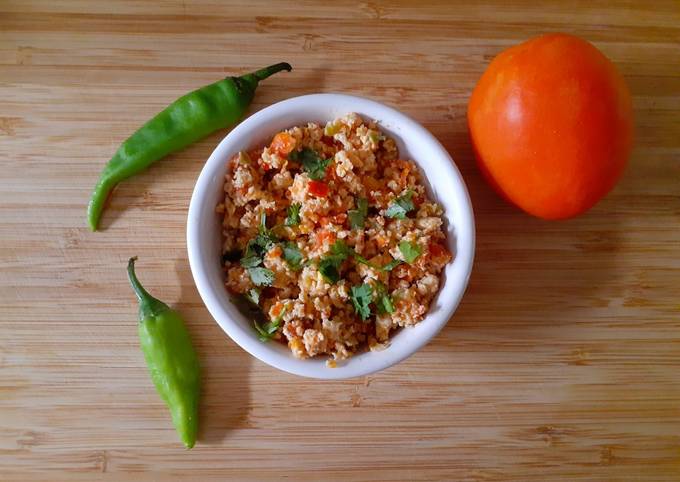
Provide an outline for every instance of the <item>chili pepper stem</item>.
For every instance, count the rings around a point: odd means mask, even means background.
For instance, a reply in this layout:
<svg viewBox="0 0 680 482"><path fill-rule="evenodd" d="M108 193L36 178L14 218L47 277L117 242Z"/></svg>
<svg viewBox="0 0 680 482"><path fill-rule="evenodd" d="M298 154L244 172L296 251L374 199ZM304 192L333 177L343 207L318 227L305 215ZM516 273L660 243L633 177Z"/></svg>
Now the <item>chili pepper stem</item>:
<svg viewBox="0 0 680 482"><path fill-rule="evenodd" d="M154 317L163 312L169 310L169 307L164 303L150 295L141 284L136 276L134 268L134 264L137 259L136 256L129 259L127 270L129 280L139 302L140 317L143 319Z"/></svg>
<svg viewBox="0 0 680 482"><path fill-rule="evenodd" d="M290 64L285 62L281 62L264 68L256 71L251 74L259 81L261 81L278 72L285 70L291 72L292 68Z"/></svg>

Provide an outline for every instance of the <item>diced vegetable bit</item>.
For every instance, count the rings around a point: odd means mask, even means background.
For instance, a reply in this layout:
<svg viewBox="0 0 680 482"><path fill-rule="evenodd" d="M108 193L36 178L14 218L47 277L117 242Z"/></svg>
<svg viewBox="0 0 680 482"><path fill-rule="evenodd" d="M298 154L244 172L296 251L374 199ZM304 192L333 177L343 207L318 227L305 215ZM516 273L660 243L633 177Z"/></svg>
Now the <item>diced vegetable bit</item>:
<svg viewBox="0 0 680 482"><path fill-rule="evenodd" d="M325 126L324 131L324 135L327 136L331 137L333 136L340 131L340 125L338 124L333 123L329 123Z"/></svg>
<svg viewBox="0 0 680 482"><path fill-rule="evenodd" d="M302 263L303 257L302 253L298 247L294 242L287 242L283 247L283 256L285 260L292 269L296 271L302 268Z"/></svg>
<svg viewBox="0 0 680 482"><path fill-rule="evenodd" d="M373 290L369 284L364 283L364 284L357 286L352 286L351 291L350 298L356 312L363 320L367 320L371 316L370 304L372 300L372 296Z"/></svg>
<svg viewBox="0 0 680 482"><path fill-rule="evenodd" d="M326 197L329 192L329 188L327 184L323 182L312 180L310 180L308 186L308 192L312 195L316 197Z"/></svg>
<svg viewBox="0 0 680 482"><path fill-rule="evenodd" d="M287 209L287 216L285 220L285 226L295 226L299 224L301 219L300 216L301 203L292 203Z"/></svg>
<svg viewBox="0 0 680 482"><path fill-rule="evenodd" d="M247 270L252 282L257 286L271 286L273 282L275 277L273 271L263 267L255 267L249 268Z"/></svg>
<svg viewBox="0 0 680 482"><path fill-rule="evenodd" d="M254 321L254 325L255 329L258 333L258 337L262 342L266 342L272 339L280 327L285 313L287 308L288 307L284 306L277 317L270 322L265 323L261 325L256 321Z"/></svg>
<svg viewBox="0 0 680 482"><path fill-rule="evenodd" d="M274 137L270 145L270 148L277 153L282 156L286 156L294 150L296 146L296 141L294 137L290 134L286 132L278 132Z"/></svg>
<svg viewBox="0 0 680 482"><path fill-rule="evenodd" d="M374 288L375 292L374 301L378 314L393 313L394 311L394 307L393 302L387 290L387 287L383 283L377 282Z"/></svg>
<svg viewBox="0 0 680 482"><path fill-rule="evenodd" d="M399 249L407 263L412 263L419 257L422 252L422 248L418 244L407 241L403 241L398 244Z"/></svg>
<svg viewBox="0 0 680 482"><path fill-rule="evenodd" d="M239 164L248 165L252 163L252 162L248 153L244 151L240 151L239 154Z"/></svg>
<svg viewBox="0 0 680 482"><path fill-rule="evenodd" d="M289 153L288 159L294 161L299 162L307 173L310 179L319 181L325 178L327 165L328 166L332 159L324 159L315 151L308 148L304 148L300 150Z"/></svg>
<svg viewBox="0 0 680 482"><path fill-rule="evenodd" d="M412 198L414 193L410 189L404 194L396 198L388 207L384 214L388 217L399 219L404 219L407 213L414 210L415 208Z"/></svg>
<svg viewBox="0 0 680 482"><path fill-rule="evenodd" d="M372 142L376 144L381 141L385 140L385 136L382 135L375 131L370 130L372 131L369 131L369 138Z"/></svg>
<svg viewBox="0 0 680 482"><path fill-rule="evenodd" d="M339 213L332 216L323 216L319 217L318 223L323 227L325 227L329 224L336 224L340 225L344 224L344 223L347 218L347 214L343 213Z"/></svg>
<svg viewBox="0 0 680 482"><path fill-rule="evenodd" d="M259 305L260 291L259 289L255 288L251 288L251 289L247 291L244 295L245 298L249 301L255 305Z"/></svg>
<svg viewBox="0 0 680 482"><path fill-rule="evenodd" d="M348 216L350 223L350 227L353 229L361 229L365 226L365 221L368 211L368 200L364 198L359 198L357 201L357 209L351 210L348 211Z"/></svg>
<svg viewBox="0 0 680 482"><path fill-rule="evenodd" d="M331 252L319 261L318 265L318 269L322 276L329 282L333 284L337 283L340 278L340 267L350 254L351 250L342 240L336 240L334 244L331 248Z"/></svg>

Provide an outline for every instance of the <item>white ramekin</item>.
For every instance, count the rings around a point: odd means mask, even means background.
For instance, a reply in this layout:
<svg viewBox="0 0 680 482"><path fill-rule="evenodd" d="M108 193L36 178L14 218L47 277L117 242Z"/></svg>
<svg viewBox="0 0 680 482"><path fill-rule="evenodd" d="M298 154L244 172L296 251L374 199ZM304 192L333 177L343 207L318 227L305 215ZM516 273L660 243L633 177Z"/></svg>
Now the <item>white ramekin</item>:
<svg viewBox="0 0 680 482"><path fill-rule="evenodd" d="M326 379L337 379L367 375L394 365L416 352L438 333L453 315L466 288L473 264L475 241L474 217L468 192L460 173L448 153L432 134L412 119L392 108L368 99L340 94L315 94L288 99L264 109L244 120L225 137L210 156L198 178L190 203L187 225L187 243L190 266L198 291L210 313L225 332L241 347L260 360L274 367L297 375ZM377 121L381 130L396 140L402 158L413 160L420 168L430 194L444 209L449 247L455 258L444 270L441 287L424 320L414 327L398 330L391 339L389 347L383 350L358 354L334 368L327 367L323 357L304 360L294 358L287 347L275 342L264 343L258 340L251 321L243 316L232 303L224 285L224 276L220 265L221 251L221 218L214 212L224 193L223 188L227 162L236 152L266 144L277 131L312 121L322 123L354 111L364 118Z"/></svg>

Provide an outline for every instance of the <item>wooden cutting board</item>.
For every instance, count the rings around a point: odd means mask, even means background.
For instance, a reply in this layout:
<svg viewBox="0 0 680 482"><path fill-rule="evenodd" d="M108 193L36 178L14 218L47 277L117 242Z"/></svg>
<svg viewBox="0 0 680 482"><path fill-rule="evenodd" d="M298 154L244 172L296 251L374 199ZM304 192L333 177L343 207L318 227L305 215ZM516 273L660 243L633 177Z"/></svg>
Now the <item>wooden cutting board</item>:
<svg viewBox="0 0 680 482"><path fill-rule="evenodd" d="M680 481L680 5L677 1L631 2L523 2L427 3L270 2L108 1L3 0L0 5L0 477L4 480L441 480L497 481L556 480ZM187 263L185 228L188 199L203 163L225 132L218 132L118 187L98 234L86 230L85 206L102 165L135 128L179 95L216 79L284 60L296 69L263 82L250 112L287 98L314 92L342 92L370 97L402 110L429 128L449 150L468 183L477 217L477 256L471 284L458 311L440 335L412 358L382 373L356 380L329 382L303 379L269 368L240 349L216 326L198 296ZM541 222L506 206L483 182L474 164L466 132L465 110L472 87L491 58L503 48L545 31L567 31L588 38L617 64L633 92L638 141L629 167L619 186L589 214L569 222ZM129 256L139 255L138 272L149 290L184 313L205 369L200 441L191 452L181 448L166 411L150 383L136 339L136 304L124 272Z"/></svg>

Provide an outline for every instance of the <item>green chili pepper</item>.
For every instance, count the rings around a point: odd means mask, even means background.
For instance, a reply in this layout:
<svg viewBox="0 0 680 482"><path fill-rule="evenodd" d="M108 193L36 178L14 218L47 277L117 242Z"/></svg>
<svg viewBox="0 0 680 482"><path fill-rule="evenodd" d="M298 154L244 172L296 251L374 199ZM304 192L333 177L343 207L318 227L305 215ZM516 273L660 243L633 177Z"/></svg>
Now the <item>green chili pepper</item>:
<svg viewBox="0 0 680 482"><path fill-rule="evenodd" d="M122 144L104 168L92 194L88 207L88 223L91 230L96 230L107 197L116 184L138 173L166 155L179 150L204 137L216 130L233 125L242 117L253 98L258 82L282 70L293 70L288 63L279 63L239 77L228 77L182 96L146 123Z"/></svg>
<svg viewBox="0 0 680 482"><path fill-rule="evenodd" d="M200 370L197 356L183 321L179 314L157 299L151 296L142 286L135 275L134 264L136 257L129 259L127 271L130 282L139 301L139 315L140 321L138 329L141 347L154 384L159 394L170 410L174 426L185 446L189 448L194 447L198 426L198 404L200 388Z"/></svg>

